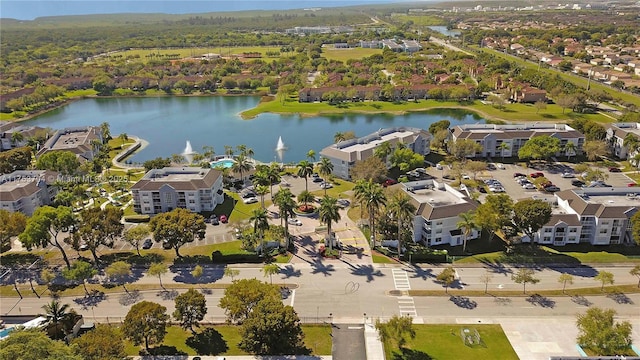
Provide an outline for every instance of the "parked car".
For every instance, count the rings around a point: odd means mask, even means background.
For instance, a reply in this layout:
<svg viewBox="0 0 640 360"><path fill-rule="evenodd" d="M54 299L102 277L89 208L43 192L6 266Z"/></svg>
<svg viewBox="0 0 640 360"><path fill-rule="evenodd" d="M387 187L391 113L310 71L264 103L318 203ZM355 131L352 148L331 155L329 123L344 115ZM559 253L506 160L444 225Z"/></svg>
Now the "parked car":
<svg viewBox="0 0 640 360"><path fill-rule="evenodd" d="M287 224L298 226L302 226L302 222L299 219L295 218L288 218L287 222L289 223Z"/></svg>
<svg viewBox="0 0 640 360"><path fill-rule="evenodd" d="M547 192L555 192L560 191L560 188L556 187L558 186L552 185L550 186L548 186L543 189Z"/></svg>
<svg viewBox="0 0 640 360"><path fill-rule="evenodd" d="M491 163L487 164L487 169L490 170L496 170L497 168L495 164Z"/></svg>
<svg viewBox="0 0 640 360"><path fill-rule="evenodd" d="M487 193L486 189L484 189L486 188L482 186L478 186L477 189L480 193Z"/></svg>
<svg viewBox="0 0 640 360"><path fill-rule="evenodd" d="M438 163L436 165L436 169L439 170L443 170L443 168L444 168L442 164Z"/></svg>
<svg viewBox="0 0 640 360"><path fill-rule="evenodd" d="M147 238L143 243L142 248L145 249L150 249L152 247L153 243L151 239L149 238Z"/></svg>
<svg viewBox="0 0 640 360"><path fill-rule="evenodd" d="M572 173L566 172L562 174L562 178L573 178L576 176Z"/></svg>
<svg viewBox="0 0 640 360"><path fill-rule="evenodd" d="M86 244L81 244L79 247L79 251L84 251L89 250L89 246Z"/></svg>
<svg viewBox="0 0 640 360"><path fill-rule="evenodd" d="M388 179L384 181L383 186L385 187L393 185L397 183L397 181L393 179Z"/></svg>
<svg viewBox="0 0 640 360"><path fill-rule="evenodd" d="M505 167L502 163L497 163L496 166L497 168L502 170L506 168Z"/></svg>
<svg viewBox="0 0 640 360"><path fill-rule="evenodd" d="M219 225L220 222L219 222L218 218L214 218L216 219L210 219L211 224L215 226Z"/></svg>
<svg viewBox="0 0 640 360"><path fill-rule="evenodd" d="M621 172L621 169L615 167L611 167L607 170L609 170L609 172Z"/></svg>
<svg viewBox="0 0 640 360"><path fill-rule="evenodd" d="M346 207L350 205L350 204L349 200L345 199L338 199L337 202L338 205L342 207Z"/></svg>
<svg viewBox="0 0 640 360"><path fill-rule="evenodd" d="M319 177L314 177L313 180L314 184L315 183L325 182L323 181L325 180Z"/></svg>
<svg viewBox="0 0 640 360"><path fill-rule="evenodd" d="M530 176L532 178L544 177L544 174L541 172L537 172L535 173L531 173Z"/></svg>
<svg viewBox="0 0 640 360"><path fill-rule="evenodd" d="M524 184L523 183L522 188L527 190L531 190L537 188L531 183L529 182Z"/></svg>
<svg viewBox="0 0 640 360"><path fill-rule="evenodd" d="M526 177L526 175L525 174L516 172L516 173L513 174L514 179L515 178L520 177Z"/></svg>
<svg viewBox="0 0 640 360"><path fill-rule="evenodd" d="M227 216L223 214L222 216L221 214L219 218L220 222L224 223L227 223L228 222L228 218Z"/></svg>
<svg viewBox="0 0 640 360"><path fill-rule="evenodd" d="M333 185L329 183L324 182L320 184L320 187L323 189L328 189L333 188Z"/></svg>
<svg viewBox="0 0 640 360"><path fill-rule="evenodd" d="M255 197L250 197L248 198L244 198L243 201L244 204L248 204L257 203L258 201L259 200Z"/></svg>
<svg viewBox="0 0 640 360"><path fill-rule="evenodd" d="M628 183L627 186L630 187L636 187L639 185L636 183Z"/></svg>
<svg viewBox="0 0 640 360"><path fill-rule="evenodd" d="M313 173L312 176L314 179L317 178L319 178L319 174L317 173Z"/></svg>
<svg viewBox="0 0 640 360"><path fill-rule="evenodd" d="M505 189L502 187L489 187L490 191L494 193L501 193L505 192Z"/></svg>
<svg viewBox="0 0 640 360"><path fill-rule="evenodd" d="M581 181L576 179L571 182L572 185L577 187L581 187L585 185L585 182Z"/></svg>

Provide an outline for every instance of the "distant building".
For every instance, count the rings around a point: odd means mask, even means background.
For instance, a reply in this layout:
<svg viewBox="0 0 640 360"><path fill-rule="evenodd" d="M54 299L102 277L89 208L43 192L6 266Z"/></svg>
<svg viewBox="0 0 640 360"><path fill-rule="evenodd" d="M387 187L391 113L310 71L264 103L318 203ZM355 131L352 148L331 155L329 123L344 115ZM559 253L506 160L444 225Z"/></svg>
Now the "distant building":
<svg viewBox="0 0 640 360"><path fill-rule="evenodd" d="M520 103L535 103L539 101L545 102L547 101L546 92L545 90L539 89L533 87L525 86L527 87L517 88L513 89L510 99L514 101Z"/></svg>
<svg viewBox="0 0 640 360"><path fill-rule="evenodd" d="M23 170L13 172L9 174L0 176L0 209L12 212L21 212L30 217L38 207L52 204L57 193L57 188L53 185L58 177L56 172L45 170Z"/></svg>
<svg viewBox="0 0 640 360"><path fill-rule="evenodd" d="M194 212L213 211L217 205L224 201L222 172L214 169L204 169L192 167L167 167L162 169L154 169L148 172L131 188L134 204L134 210L138 213L152 215L170 211L176 208L184 208Z"/></svg>
<svg viewBox="0 0 640 360"><path fill-rule="evenodd" d="M488 124L472 124L455 126L452 131L452 140L466 139L474 141L482 146L482 151L468 157L488 157L501 156L508 157L517 156L519 149L530 139L534 137L544 135L559 138L561 150L565 148L566 144L570 142L574 144L575 149L572 153L568 153L562 150L556 154L556 156L581 154L585 139L585 135L565 124L528 123L526 124L498 125ZM505 142L506 146L501 145Z"/></svg>
<svg viewBox="0 0 640 360"><path fill-rule="evenodd" d="M632 159L638 152L634 150L630 151L624 142L625 138L630 134L640 142L640 123L613 123L605 125L608 126L606 138L609 144L613 155L623 160L628 159Z"/></svg>
<svg viewBox="0 0 640 360"><path fill-rule="evenodd" d="M476 202L472 200L466 195L446 184L432 180L424 180L399 184L400 188L411 198L411 202L417 210L413 220L413 239L428 246L441 245L448 245L455 246L462 245L465 239L462 231L457 225L460 220L459 214L477 209ZM467 240L476 239L481 234L474 228Z"/></svg>
<svg viewBox="0 0 640 360"><path fill-rule="evenodd" d="M383 129L363 137L344 141L328 146L321 151L320 155L329 159L333 165L333 175L345 179L351 179L350 171L354 166L356 161L364 160L374 155L375 149L382 144L388 142L393 146L398 143L401 143L414 152L420 154L425 155L430 152L430 145L431 135L425 130L407 127L396 127Z"/></svg>
<svg viewBox="0 0 640 360"><path fill-rule="evenodd" d="M89 127L84 127L66 128L58 131L46 141L37 153L37 158L48 152L55 151L69 151L73 153L78 157L85 160L92 160L97 154L98 148L94 142L102 143L103 139L100 127L87 126Z"/></svg>
<svg viewBox="0 0 640 360"><path fill-rule="evenodd" d="M567 244L588 243L592 245L608 245L628 243L635 243L632 236L630 219L637 211L640 204L640 189L626 188L594 188L569 189L555 194L559 206L554 211L550 222L540 229L536 235L534 242L547 245L562 246Z"/></svg>
<svg viewBox="0 0 640 360"><path fill-rule="evenodd" d="M46 132L46 129L40 127L23 125L13 122L6 122L0 121L0 151L10 150L14 148L26 146L30 137L34 137L43 132ZM13 134L21 134L18 136Z"/></svg>

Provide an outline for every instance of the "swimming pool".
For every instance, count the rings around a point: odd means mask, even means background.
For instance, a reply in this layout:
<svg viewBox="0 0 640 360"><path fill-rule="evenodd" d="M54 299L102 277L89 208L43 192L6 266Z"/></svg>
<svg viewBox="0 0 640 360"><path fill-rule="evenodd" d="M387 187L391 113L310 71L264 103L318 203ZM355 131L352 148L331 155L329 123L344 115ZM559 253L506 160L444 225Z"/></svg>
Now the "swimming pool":
<svg viewBox="0 0 640 360"><path fill-rule="evenodd" d="M226 168L231 168L236 162L232 159L223 159L215 161L214 161L209 164L211 164L211 168L221 167Z"/></svg>
<svg viewBox="0 0 640 360"><path fill-rule="evenodd" d="M7 328L0 331L0 339L1 339L8 336L10 332L11 332L15 329L13 328Z"/></svg>

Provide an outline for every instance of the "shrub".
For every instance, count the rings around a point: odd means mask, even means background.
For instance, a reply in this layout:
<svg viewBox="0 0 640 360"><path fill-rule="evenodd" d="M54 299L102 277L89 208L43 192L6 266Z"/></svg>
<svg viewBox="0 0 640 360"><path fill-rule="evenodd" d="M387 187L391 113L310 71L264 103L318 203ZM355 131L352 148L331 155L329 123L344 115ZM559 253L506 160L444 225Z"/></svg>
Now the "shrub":
<svg viewBox="0 0 640 360"><path fill-rule="evenodd" d="M150 216L148 215L128 215L123 217L126 222L138 223L149 222L150 220Z"/></svg>

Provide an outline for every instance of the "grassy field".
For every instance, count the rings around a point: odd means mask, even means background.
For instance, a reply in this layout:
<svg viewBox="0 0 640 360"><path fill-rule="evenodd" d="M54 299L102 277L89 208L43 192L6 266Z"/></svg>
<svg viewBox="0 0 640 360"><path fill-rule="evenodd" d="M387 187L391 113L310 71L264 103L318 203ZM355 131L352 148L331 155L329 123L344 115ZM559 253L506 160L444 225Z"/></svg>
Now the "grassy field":
<svg viewBox="0 0 640 360"><path fill-rule="evenodd" d="M345 62L350 59L361 59L376 54L382 54L382 49L373 49L363 48L358 47L358 48L339 49L329 48L324 48L321 55L329 60L334 60L341 61Z"/></svg>
<svg viewBox="0 0 640 360"><path fill-rule="evenodd" d="M552 263L575 264L580 264L633 263L640 263L640 259L635 252L629 253L634 248L620 247L611 247L605 252L586 245L581 245L576 247L566 246L562 248L551 248L542 246L531 254L516 254L506 255L503 251L479 252L475 255L461 258L455 261L456 264L468 264L477 263L500 264L518 263L523 264L548 264Z"/></svg>
<svg viewBox="0 0 640 360"><path fill-rule="evenodd" d="M208 53L219 54L223 56L240 55L244 53L256 52L262 54L262 60L269 59L266 55L267 52L280 52L281 46L247 46L243 47L192 47L165 49L135 49L118 52L111 54L111 58L100 58L95 62L103 63L107 63L124 59L145 62L156 58L159 54L161 59L167 58L168 55L177 55L177 59L191 57L199 57ZM294 53L281 53L281 56L287 56Z"/></svg>
<svg viewBox="0 0 640 360"><path fill-rule="evenodd" d="M169 355L227 355L231 356L242 355L251 355L237 347L241 340L239 327L228 325L218 325L213 327L209 326L199 329L195 335L177 326L169 326L164 342L160 345L155 347L157 353ZM303 325L302 328L305 335L305 346L310 350L312 355L331 355L332 342L330 337L331 329L329 326L312 325ZM136 346L127 340L125 346L125 350L128 355L137 356L143 347Z"/></svg>
<svg viewBox="0 0 640 360"><path fill-rule="evenodd" d="M611 122L615 120L599 114L584 114L576 113L566 110L564 114L559 106L550 103L545 110L537 111L533 105L527 104L507 104L502 111L490 105L485 105L478 101L461 103L453 101L421 100L417 102L410 101L404 102L390 102L372 101L352 103L344 103L337 105L331 105L327 103L300 103L294 99L289 99L283 104L278 101L262 101L255 108L242 112L241 116L246 119L251 119L262 113L297 114L304 116L333 115L331 114L343 115L347 113L386 113L401 114L411 111L426 111L436 109L457 108L474 112L485 118L510 122L539 121L568 122L578 118L594 120L600 122Z"/></svg>
<svg viewBox="0 0 640 360"><path fill-rule="evenodd" d="M500 325L413 325L416 332L415 340L409 340L404 349L400 350L387 343L384 344L386 358L395 360L408 359L431 359L435 360L458 359L498 359L503 360L518 359ZM461 336L462 329L478 330L482 344L470 346L465 345Z"/></svg>

